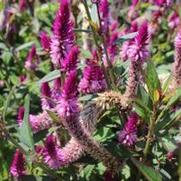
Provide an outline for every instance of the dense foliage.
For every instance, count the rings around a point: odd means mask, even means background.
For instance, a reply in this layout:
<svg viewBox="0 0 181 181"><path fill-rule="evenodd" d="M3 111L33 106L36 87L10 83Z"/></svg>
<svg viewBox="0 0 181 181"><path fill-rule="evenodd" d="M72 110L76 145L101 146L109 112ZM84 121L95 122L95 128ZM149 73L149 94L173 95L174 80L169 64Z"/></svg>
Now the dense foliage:
<svg viewBox="0 0 181 181"><path fill-rule="evenodd" d="M126 0L62 0L58 1L38 0L6 0L0 2L0 123L0 180L4 181L11 180L33 181L46 180L114 181L121 180L147 180L151 181L172 180L181 180L181 133L180 129L181 113L180 105L181 97L181 22L180 18L181 6L180 1L168 0Z"/></svg>

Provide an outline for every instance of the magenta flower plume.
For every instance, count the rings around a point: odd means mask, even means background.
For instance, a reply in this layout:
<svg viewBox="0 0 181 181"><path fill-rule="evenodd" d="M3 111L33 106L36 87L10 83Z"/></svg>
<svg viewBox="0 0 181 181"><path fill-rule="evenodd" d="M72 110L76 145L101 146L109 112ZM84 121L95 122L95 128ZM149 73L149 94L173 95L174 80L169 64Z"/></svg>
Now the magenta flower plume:
<svg viewBox="0 0 181 181"><path fill-rule="evenodd" d="M19 106L17 118L17 122L19 125L19 127L22 123L22 122L24 115L25 109L22 105L20 108Z"/></svg>
<svg viewBox="0 0 181 181"><path fill-rule="evenodd" d="M129 147L130 146L131 146L136 142L137 138L137 127L138 117L136 113L132 113L128 118L128 119L124 126L123 130L120 131L118 137L119 142L124 145Z"/></svg>
<svg viewBox="0 0 181 181"><path fill-rule="evenodd" d="M173 1L174 0L157 0L153 1L154 3L155 4L158 6L163 6L168 7L172 5Z"/></svg>
<svg viewBox="0 0 181 181"><path fill-rule="evenodd" d="M10 171L11 175L16 178L18 178L24 175L25 175L26 171L25 173L25 158L23 154L17 149L13 157L13 160L11 164Z"/></svg>
<svg viewBox="0 0 181 181"><path fill-rule="evenodd" d="M53 86L51 92L51 98L54 99L52 100L56 102L59 98L61 94L61 82L60 78L56 78L53 82Z"/></svg>
<svg viewBox="0 0 181 181"><path fill-rule="evenodd" d="M56 109L60 117L65 118L71 116L73 114L77 114L79 112L79 108L77 102L78 91L77 88L77 75L76 71L71 71L67 76L67 77L63 86L62 93L58 101L58 103L56 107Z"/></svg>
<svg viewBox="0 0 181 181"><path fill-rule="evenodd" d="M138 4L139 0L132 0L132 6L136 6Z"/></svg>
<svg viewBox="0 0 181 181"><path fill-rule="evenodd" d="M177 87L181 86L181 31L179 31L176 36L174 46L175 44L175 60L173 66L173 73L174 83L175 85L173 86Z"/></svg>
<svg viewBox="0 0 181 181"><path fill-rule="evenodd" d="M78 61L79 50L77 46L75 46L71 48L66 58L62 63L62 70L66 72L69 72L73 70L76 70Z"/></svg>
<svg viewBox="0 0 181 181"><path fill-rule="evenodd" d="M96 61L89 60L88 59L87 64L83 71L83 78L81 80L79 84L79 91L83 93L96 93L104 91L106 88L107 87L103 72L101 68Z"/></svg>
<svg viewBox="0 0 181 181"><path fill-rule="evenodd" d="M110 56L111 60L112 61L116 55L118 51L118 47L117 47L116 43L115 43L118 38L118 32L113 32L110 37L108 48L108 52Z"/></svg>
<svg viewBox="0 0 181 181"><path fill-rule="evenodd" d="M39 62L39 60L38 56L36 52L36 48L34 44L31 49L30 49L26 58L25 64L25 68L29 70L35 70L36 69Z"/></svg>
<svg viewBox="0 0 181 181"><path fill-rule="evenodd" d="M27 1L25 0L19 0L18 4L20 12L22 12L27 9L28 5L27 6Z"/></svg>
<svg viewBox="0 0 181 181"><path fill-rule="evenodd" d="M168 26L172 29L176 28L180 23L180 18L177 12L175 12L171 14L168 19Z"/></svg>
<svg viewBox="0 0 181 181"><path fill-rule="evenodd" d="M40 34L40 40L41 46L45 51L49 51L50 49L50 40L51 42L50 38L46 32L42 31Z"/></svg>
<svg viewBox="0 0 181 181"><path fill-rule="evenodd" d="M124 61L128 60L129 50L129 48L133 40L129 40L129 41L124 42L121 48L121 50L120 55L122 60ZM130 33L137 32L138 28L138 26L136 22L133 22L131 25L130 29L126 31L128 32L126 33Z"/></svg>
<svg viewBox="0 0 181 181"><path fill-rule="evenodd" d="M38 115L34 115L30 114L29 117L29 122L32 129L34 133L36 133L43 130L50 128L50 127L52 123L47 112L43 111L45 112L43 112Z"/></svg>
<svg viewBox="0 0 181 181"><path fill-rule="evenodd" d="M41 101L42 109L44 110L49 109L53 107L53 101L51 99L51 92L48 82L43 82L41 85Z"/></svg>
<svg viewBox="0 0 181 181"><path fill-rule="evenodd" d="M148 30L148 26L147 22L144 22L141 26L138 31L138 35L134 38L134 40L129 47L128 53L128 57L129 57L131 61L135 61L135 62L139 61L144 62L149 56L149 52L147 47L148 45L150 36Z"/></svg>
<svg viewBox="0 0 181 181"><path fill-rule="evenodd" d="M73 23L70 19L70 15L69 4L68 0L62 0L61 3L59 10L57 11L53 26L53 35L51 39L51 55L52 61L55 65L59 67L65 59L72 46L74 45L74 38L73 27Z"/></svg>
<svg viewBox="0 0 181 181"><path fill-rule="evenodd" d="M60 146L57 141L57 138L53 135L49 135L46 139L44 144L43 153L42 152L44 161L50 168L54 169L57 169L62 166L63 162L63 157Z"/></svg>

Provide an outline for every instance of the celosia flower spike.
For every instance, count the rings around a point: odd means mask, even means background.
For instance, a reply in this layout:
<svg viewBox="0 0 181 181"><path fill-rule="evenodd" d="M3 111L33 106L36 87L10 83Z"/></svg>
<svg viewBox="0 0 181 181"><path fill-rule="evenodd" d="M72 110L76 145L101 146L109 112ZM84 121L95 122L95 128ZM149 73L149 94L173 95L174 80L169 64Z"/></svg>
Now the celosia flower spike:
<svg viewBox="0 0 181 181"><path fill-rule="evenodd" d="M87 66L84 68L83 73L83 77L80 82L79 85L79 91L83 93L96 93L101 92L105 90L107 86L106 87L106 82L104 76L103 71L100 66L96 62L92 60L88 60L87 62Z"/></svg>
<svg viewBox="0 0 181 181"><path fill-rule="evenodd" d="M66 58L62 63L62 67L61 69L66 72L69 72L73 70L76 70L78 61L78 58L79 50L77 46L73 46L75 47L72 47L68 54Z"/></svg>
<svg viewBox="0 0 181 181"><path fill-rule="evenodd" d="M13 160L10 168L10 172L13 177L18 178L24 175L25 175L26 172L24 171L26 170L25 167L25 158L23 154L17 149L13 157Z"/></svg>
<svg viewBox="0 0 181 181"><path fill-rule="evenodd" d="M174 87L178 87L181 86L181 31L179 31L176 36L174 46L175 44L175 59L173 67L173 73L174 83Z"/></svg>
<svg viewBox="0 0 181 181"><path fill-rule="evenodd" d="M17 122L19 125L19 127L22 123L22 122L24 115L25 109L22 105L20 108L19 106L17 118Z"/></svg>
<svg viewBox="0 0 181 181"><path fill-rule="evenodd" d="M62 62L63 61L64 61L67 55L74 43L73 23L70 19L70 15L69 4L68 0L62 0L61 3L59 10L57 11L53 26L53 35L51 39L51 55L52 61L56 66L60 67Z"/></svg>
<svg viewBox="0 0 181 181"><path fill-rule="evenodd" d="M37 68L39 61L38 54L37 56L36 49L35 45L34 44L30 50L29 50L25 63L25 68L29 70L35 70Z"/></svg>
<svg viewBox="0 0 181 181"><path fill-rule="evenodd" d="M72 71L68 74L63 87L61 96L60 97L57 104L56 109L60 117L65 118L71 116L73 114L77 114L79 112L79 108L77 102L77 97L78 93L77 88L77 75L76 71Z"/></svg>
<svg viewBox="0 0 181 181"><path fill-rule="evenodd" d="M128 118L128 119L124 126L123 130L120 131L118 137L119 142L124 145L129 147L133 145L134 145L135 141L136 143L137 137L137 127L138 117L136 113L132 113Z"/></svg>
<svg viewBox="0 0 181 181"><path fill-rule="evenodd" d="M42 152L44 161L49 167L53 169L57 169L62 166L63 162L63 157L60 146L57 141L57 139L54 135L50 135L46 138L44 146L45 144L45 146L41 152Z"/></svg>
<svg viewBox="0 0 181 181"><path fill-rule="evenodd" d="M48 82L45 82L41 84L41 102L42 108L43 110L52 108L53 106L53 101L51 99L51 92Z"/></svg>
<svg viewBox="0 0 181 181"><path fill-rule="evenodd" d="M144 62L149 56L149 52L147 47L148 45L150 36L148 30L148 26L147 22L144 22L141 26L138 31L138 35L134 38L134 40L129 47L128 52L128 57L132 60L130 61L135 61L135 62L139 61Z"/></svg>
<svg viewBox="0 0 181 181"><path fill-rule="evenodd" d="M40 34L40 40L41 46L45 51L49 51L50 49L50 40L51 42L50 38L46 32L42 31Z"/></svg>

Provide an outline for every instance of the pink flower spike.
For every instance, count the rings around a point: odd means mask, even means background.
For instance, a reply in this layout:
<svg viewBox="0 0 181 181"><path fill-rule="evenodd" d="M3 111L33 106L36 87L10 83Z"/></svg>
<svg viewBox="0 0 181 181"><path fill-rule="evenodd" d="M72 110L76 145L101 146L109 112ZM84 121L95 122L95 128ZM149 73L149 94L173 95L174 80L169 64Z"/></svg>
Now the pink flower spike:
<svg viewBox="0 0 181 181"><path fill-rule="evenodd" d="M45 82L41 84L41 101L42 109L44 110L52 108L54 106L52 101L51 100L51 92L48 82Z"/></svg>
<svg viewBox="0 0 181 181"><path fill-rule="evenodd" d="M83 71L83 78L81 80L79 84L79 91L83 93L96 93L104 91L106 88L107 87L103 72L103 71L100 66L96 62L92 60L88 60L87 63L87 64Z"/></svg>
<svg viewBox="0 0 181 181"><path fill-rule="evenodd" d="M11 164L10 171L11 175L16 178L18 178L24 175L25 175L26 172L24 171L26 170L25 167L25 158L23 154L17 149L13 157L13 160Z"/></svg>
<svg viewBox="0 0 181 181"><path fill-rule="evenodd" d="M60 117L65 118L66 118L72 115L79 113L79 109L77 101L78 96L77 83L77 75L76 71L71 71L67 76L67 77L64 84L62 91L62 93L58 101L58 103L56 107L56 109Z"/></svg>
<svg viewBox="0 0 181 181"><path fill-rule="evenodd" d="M50 49L50 40L51 42L50 38L46 32L42 31L40 34L40 40L41 46L45 51L49 51Z"/></svg>
<svg viewBox="0 0 181 181"><path fill-rule="evenodd" d="M168 26L172 29L176 28L180 23L180 18L177 12L175 12L171 14L168 18Z"/></svg>
<svg viewBox="0 0 181 181"><path fill-rule="evenodd" d="M22 105L20 108L19 106L17 118L17 122L19 125L19 127L22 123L22 122L24 115L25 109Z"/></svg>
<svg viewBox="0 0 181 181"><path fill-rule="evenodd" d="M36 52L36 48L34 44L31 49L30 49L26 58L25 64L25 68L29 70L35 70L37 68L39 61L39 60L38 56Z"/></svg>
<svg viewBox="0 0 181 181"><path fill-rule="evenodd" d="M141 26L138 31L138 35L133 39L135 40L131 42L131 46L130 44L127 54L128 52L128 57L129 57L131 61L135 61L135 62L139 61L143 62L149 57L150 53L151 52L149 52L147 47L150 39L150 35L148 30L148 26L147 22L144 22Z"/></svg>
<svg viewBox="0 0 181 181"><path fill-rule="evenodd" d="M119 133L118 139L120 143L124 145L129 147L133 145L134 145L135 141L136 143L137 137L137 127L138 117L136 113L132 113L128 118L128 119L124 126L123 131L122 129Z"/></svg>
<svg viewBox="0 0 181 181"><path fill-rule="evenodd" d="M46 139L44 145L43 151L42 152L44 161L49 167L53 169L57 169L61 167L64 161L63 162L63 157L60 146L59 144L58 146L57 139L55 136L51 135L49 135Z"/></svg>
<svg viewBox="0 0 181 181"><path fill-rule="evenodd" d="M50 51L53 64L55 64L55 66L60 67L62 63L62 61L64 61L69 51L74 44L74 40L75 38L73 30L73 23L70 18L70 15L69 4L68 0L62 0L61 3L59 10L57 11L55 19L53 25L53 35L51 39L51 43L50 48L51 46L51 51Z"/></svg>
<svg viewBox="0 0 181 181"><path fill-rule="evenodd" d="M62 70L66 72L69 72L73 70L76 70L78 61L78 58L79 50L77 46L75 46L71 48L66 58L62 63Z"/></svg>

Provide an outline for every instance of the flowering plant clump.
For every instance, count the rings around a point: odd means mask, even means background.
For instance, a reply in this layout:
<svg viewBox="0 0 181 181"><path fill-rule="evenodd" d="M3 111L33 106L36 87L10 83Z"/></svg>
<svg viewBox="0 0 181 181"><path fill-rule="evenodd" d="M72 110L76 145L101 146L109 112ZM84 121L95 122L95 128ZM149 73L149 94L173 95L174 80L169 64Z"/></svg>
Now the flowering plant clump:
<svg viewBox="0 0 181 181"><path fill-rule="evenodd" d="M181 70L181 22L180 13L181 2L172 0L149 0L145 1L135 0L130 1L114 0L68 0L52 1L36 0L14 0L0 2L1 15L0 20L0 136L1 143L0 148L0 180L5 181L11 180L20 181L49 180L109 181L132 180L143 181L181 180Z"/></svg>

